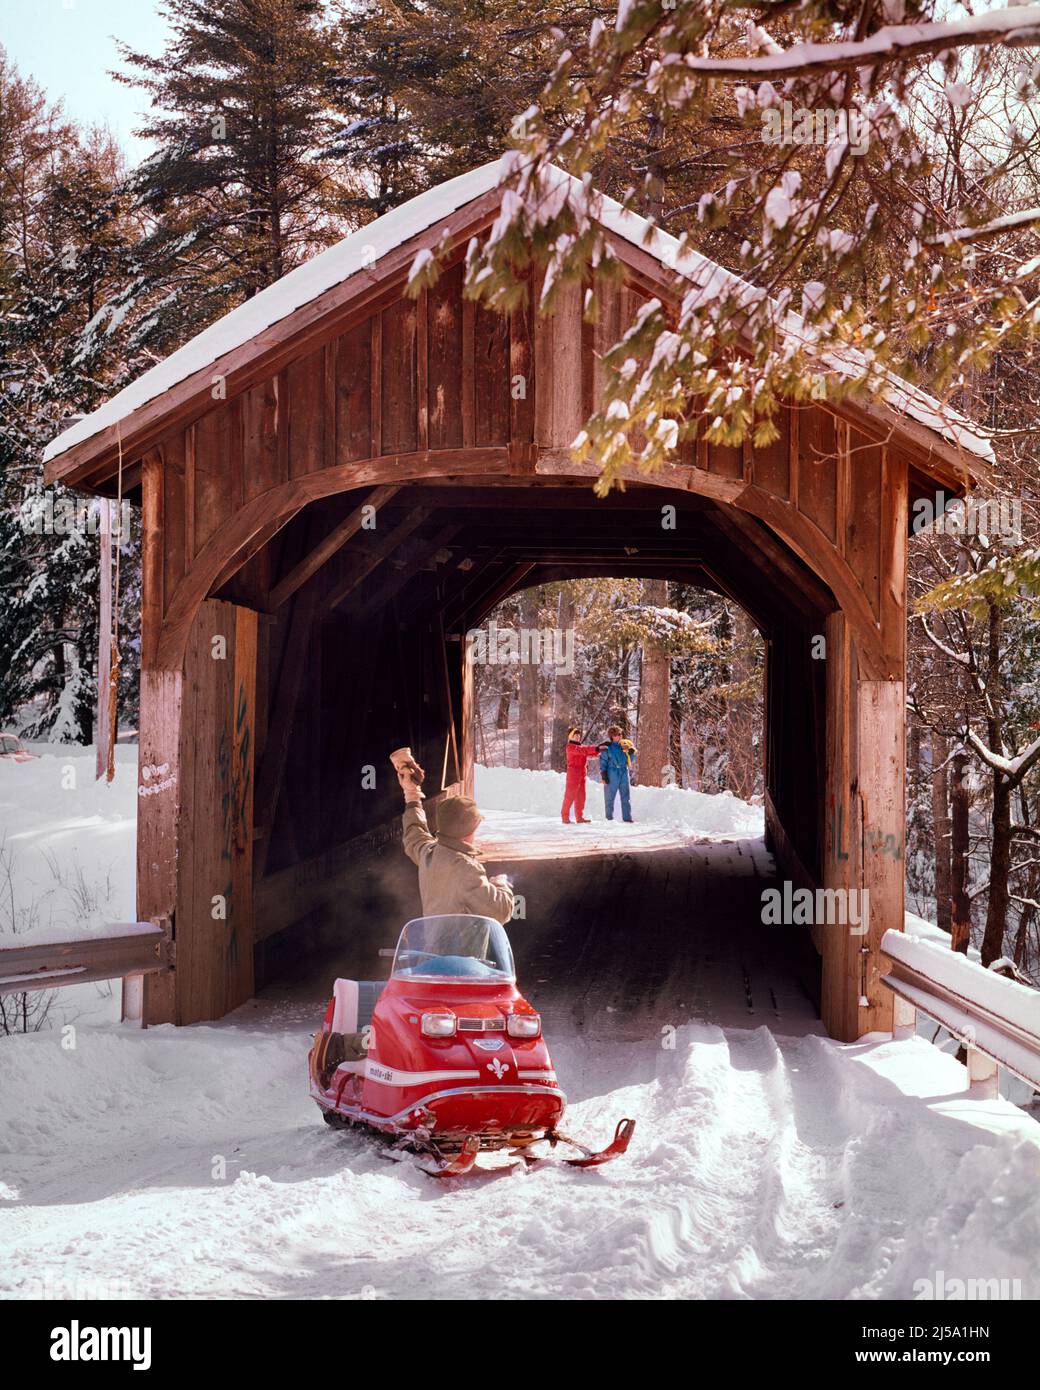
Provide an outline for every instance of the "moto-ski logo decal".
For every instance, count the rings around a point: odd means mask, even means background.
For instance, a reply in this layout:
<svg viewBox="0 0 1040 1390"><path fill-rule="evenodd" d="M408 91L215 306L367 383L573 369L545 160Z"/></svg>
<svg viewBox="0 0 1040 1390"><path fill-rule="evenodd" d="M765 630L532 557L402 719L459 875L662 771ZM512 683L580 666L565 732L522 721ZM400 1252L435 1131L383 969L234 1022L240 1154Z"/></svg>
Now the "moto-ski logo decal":
<svg viewBox="0 0 1040 1390"><path fill-rule="evenodd" d="M498 1051L503 1045L502 1039L496 1038L480 1039L474 1040L477 1047L483 1050L490 1051Z"/></svg>

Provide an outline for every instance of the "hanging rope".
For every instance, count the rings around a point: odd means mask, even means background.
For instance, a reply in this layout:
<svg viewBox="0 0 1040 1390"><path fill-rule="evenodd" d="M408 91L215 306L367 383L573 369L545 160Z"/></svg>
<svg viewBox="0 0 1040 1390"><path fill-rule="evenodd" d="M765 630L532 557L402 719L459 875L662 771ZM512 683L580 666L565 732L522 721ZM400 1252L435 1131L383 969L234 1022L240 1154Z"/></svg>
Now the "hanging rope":
<svg viewBox="0 0 1040 1390"><path fill-rule="evenodd" d="M118 689L120 669L119 649L118 644L119 624L120 570L122 542L123 510L123 455L120 429L117 422L117 441L118 459L116 524L112 531L115 542L115 570L112 603L112 634L109 669L107 751L106 781L111 783L115 773L115 750L117 730Z"/></svg>

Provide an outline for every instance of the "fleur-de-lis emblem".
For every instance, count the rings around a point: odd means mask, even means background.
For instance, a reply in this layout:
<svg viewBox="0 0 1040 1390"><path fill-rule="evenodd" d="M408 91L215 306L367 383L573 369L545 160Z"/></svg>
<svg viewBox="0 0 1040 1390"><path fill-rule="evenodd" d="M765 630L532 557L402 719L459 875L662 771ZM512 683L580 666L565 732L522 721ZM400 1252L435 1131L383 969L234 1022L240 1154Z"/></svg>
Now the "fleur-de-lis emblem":
<svg viewBox="0 0 1040 1390"><path fill-rule="evenodd" d="M487 1069L495 1074L496 1080L501 1080L501 1077L505 1074L508 1069L508 1064L505 1064L497 1057L487 1064Z"/></svg>

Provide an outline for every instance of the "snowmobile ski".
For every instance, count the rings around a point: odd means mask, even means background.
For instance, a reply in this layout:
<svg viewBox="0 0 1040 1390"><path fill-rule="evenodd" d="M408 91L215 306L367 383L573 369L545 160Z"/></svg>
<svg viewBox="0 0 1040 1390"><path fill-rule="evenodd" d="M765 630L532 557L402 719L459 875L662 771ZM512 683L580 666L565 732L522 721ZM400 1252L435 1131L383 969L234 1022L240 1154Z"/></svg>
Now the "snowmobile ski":
<svg viewBox="0 0 1040 1390"><path fill-rule="evenodd" d="M613 1141L601 1151L594 1152L576 1141L558 1133L549 1137L582 1150L584 1156L580 1158L569 1158L564 1160L568 1165L585 1168L599 1166L626 1152L635 1127L635 1120L625 1118L618 1123Z"/></svg>
<svg viewBox="0 0 1040 1390"><path fill-rule="evenodd" d="M473 1169L480 1149L480 1140L475 1136L468 1136L457 1154L445 1155L435 1151L420 1153L418 1157L418 1166L428 1175L436 1177L451 1177L465 1175Z"/></svg>

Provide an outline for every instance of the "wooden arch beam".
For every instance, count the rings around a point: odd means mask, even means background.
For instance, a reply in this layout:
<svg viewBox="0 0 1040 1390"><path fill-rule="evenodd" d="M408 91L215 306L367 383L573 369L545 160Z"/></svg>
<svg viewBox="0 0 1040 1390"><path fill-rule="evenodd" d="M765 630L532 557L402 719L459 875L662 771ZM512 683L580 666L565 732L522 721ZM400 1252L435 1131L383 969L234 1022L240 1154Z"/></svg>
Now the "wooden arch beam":
<svg viewBox="0 0 1040 1390"><path fill-rule="evenodd" d="M389 455L331 468L278 484L248 502L204 544L169 600L157 645L155 665L158 669L182 669L190 625L200 604L309 501L358 488L393 486L426 479L464 478L468 485L510 485L536 481L532 472L516 472L516 462L508 449L499 447L420 452L407 455ZM650 477L632 470L629 480L645 487L694 492L755 515L782 540L835 596L855 636L865 674L877 679L892 678L879 626L857 581L833 543L799 511L744 480L722 479L694 467L666 469ZM592 479L587 467L572 464L568 475L562 457L538 455L537 472L575 485ZM161 481L151 474L152 486Z"/></svg>
<svg viewBox="0 0 1040 1390"><path fill-rule="evenodd" d="M396 486L385 486L376 488L301 559L272 589L270 597L270 608L275 611L285 602L354 535L362 528L366 507L380 508L392 499L399 490Z"/></svg>

